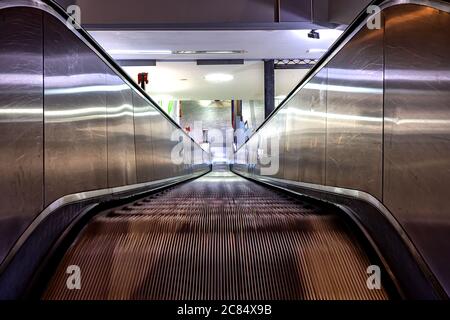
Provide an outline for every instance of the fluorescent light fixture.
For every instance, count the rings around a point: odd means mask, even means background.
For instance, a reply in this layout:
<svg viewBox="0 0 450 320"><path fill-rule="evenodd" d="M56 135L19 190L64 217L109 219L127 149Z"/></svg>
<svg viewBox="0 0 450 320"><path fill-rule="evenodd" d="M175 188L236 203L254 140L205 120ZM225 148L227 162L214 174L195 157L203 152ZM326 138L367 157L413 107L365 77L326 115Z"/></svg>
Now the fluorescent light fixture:
<svg viewBox="0 0 450 320"><path fill-rule="evenodd" d="M116 49L112 49L114 50L109 50L108 53L114 55L124 54L139 55L154 55L158 54L162 55L167 54L172 54L172 51L170 50L142 50Z"/></svg>
<svg viewBox="0 0 450 320"><path fill-rule="evenodd" d="M326 49L312 48L314 49L309 49L305 52L310 53L323 53L327 52L327 49Z"/></svg>
<svg viewBox="0 0 450 320"><path fill-rule="evenodd" d="M216 83L232 81L234 78L233 76L229 74L215 73L213 74L209 74L205 76L205 80L211 82L216 82Z"/></svg>
<svg viewBox="0 0 450 320"><path fill-rule="evenodd" d="M138 49L135 50L131 49L112 49L107 52L112 55L124 55L128 54L133 55L167 55L171 54L182 55L207 54L243 54L247 52L244 50L181 50L175 51L167 50L163 50L155 49L157 50L150 49L152 50Z"/></svg>
<svg viewBox="0 0 450 320"><path fill-rule="evenodd" d="M197 52L198 51L188 50L182 50L178 51L174 51L173 53L176 54L196 54Z"/></svg>
<svg viewBox="0 0 450 320"><path fill-rule="evenodd" d="M200 100L199 103L202 107L207 107L211 105L212 101L213 100Z"/></svg>
<svg viewBox="0 0 450 320"><path fill-rule="evenodd" d="M247 52L244 50L180 50L178 51L173 51L173 54L181 54L179 55L188 54L242 54Z"/></svg>

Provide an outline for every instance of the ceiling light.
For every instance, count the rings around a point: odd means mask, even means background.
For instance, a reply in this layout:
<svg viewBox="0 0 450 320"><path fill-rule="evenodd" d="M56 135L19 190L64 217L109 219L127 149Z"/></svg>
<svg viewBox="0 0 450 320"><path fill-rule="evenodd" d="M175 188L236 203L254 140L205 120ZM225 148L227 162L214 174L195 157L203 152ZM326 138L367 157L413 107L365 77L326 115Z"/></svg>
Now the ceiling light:
<svg viewBox="0 0 450 320"><path fill-rule="evenodd" d="M242 54L247 52L244 50L180 50L178 51L173 51L173 54L181 54L179 55L188 54Z"/></svg>
<svg viewBox="0 0 450 320"><path fill-rule="evenodd" d="M188 50L180 50L178 51L174 51L173 54L196 54L197 52L198 51Z"/></svg>
<svg viewBox="0 0 450 320"><path fill-rule="evenodd" d="M146 55L147 54L151 55L154 54L162 54L160 55L167 54L172 54L172 51L170 50L133 50L123 49L125 50L119 49L112 49L114 50L109 50L108 52L113 55L126 54Z"/></svg>
<svg viewBox="0 0 450 320"><path fill-rule="evenodd" d="M199 103L202 107L207 107L211 105L212 101L213 100L200 100Z"/></svg>
<svg viewBox="0 0 450 320"><path fill-rule="evenodd" d="M317 48L313 49L309 49L305 52L310 53L323 53L327 52L327 49L320 49Z"/></svg>
<svg viewBox="0 0 450 320"><path fill-rule="evenodd" d="M205 76L205 80L211 82L217 82L215 83L223 82L227 82L233 80L234 78L232 75L228 74L214 73L216 74L209 74Z"/></svg>

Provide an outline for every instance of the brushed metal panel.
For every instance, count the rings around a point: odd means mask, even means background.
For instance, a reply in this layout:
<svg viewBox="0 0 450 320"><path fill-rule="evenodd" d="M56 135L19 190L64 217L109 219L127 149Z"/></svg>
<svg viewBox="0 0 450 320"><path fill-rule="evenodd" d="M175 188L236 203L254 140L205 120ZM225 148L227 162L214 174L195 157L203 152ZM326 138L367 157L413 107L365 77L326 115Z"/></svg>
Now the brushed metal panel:
<svg viewBox="0 0 450 320"><path fill-rule="evenodd" d="M195 144L193 144L193 153L192 164L189 169L191 173L192 172L198 172L202 170L203 168L203 149L199 146Z"/></svg>
<svg viewBox="0 0 450 320"><path fill-rule="evenodd" d="M170 138L169 133L167 120L159 113L152 118L152 125L151 127L152 131L153 153L153 161L155 170L154 171L155 179L161 179L170 176L167 166L167 155L168 149L167 142Z"/></svg>
<svg viewBox="0 0 450 320"><path fill-rule="evenodd" d="M33 219L43 208L43 52L41 35L42 31L42 13L38 10L26 8L12 8L0 10L0 178L0 262L3 260L9 249Z"/></svg>
<svg viewBox="0 0 450 320"><path fill-rule="evenodd" d="M272 177L282 178L284 177L285 165L285 158L286 156L285 151L286 129L286 109L282 108L284 109L279 110L274 119L274 127L272 132L272 136L273 140L270 144L271 152L271 157L270 166L275 173ZM275 167L278 166L278 168Z"/></svg>
<svg viewBox="0 0 450 320"><path fill-rule="evenodd" d="M183 170L188 170L190 160L192 156L190 154L192 147L192 141L188 135L184 135L183 131L176 127L172 124L168 123L168 127L169 132L168 137L169 137L168 141L167 164L169 168L171 168L172 175L176 175L175 176L183 174ZM180 143L183 149L182 153L183 157L183 162L180 164L175 163L172 158L172 152ZM175 141L171 141L170 137L177 132L183 135L183 142Z"/></svg>
<svg viewBox="0 0 450 320"><path fill-rule="evenodd" d="M300 147L299 142L300 138L300 134L299 130L303 125L299 116L301 114L297 111L301 108L300 99L304 94L301 90L288 102L284 108L286 111L287 115L285 131L286 135L285 140L285 147L284 170L284 179L298 181L299 160L300 152Z"/></svg>
<svg viewBox="0 0 450 320"><path fill-rule="evenodd" d="M266 124L266 126L260 130L256 136L252 137L251 141L255 144L256 159L257 159L256 167L257 171L254 173L275 177L282 177L284 168L284 148L285 124L286 118L285 114L286 110L282 109Z"/></svg>
<svg viewBox="0 0 450 320"><path fill-rule="evenodd" d="M154 180L153 155L152 128L152 119L158 112L154 106L149 104L146 100L136 93L133 93L134 118L135 128L136 167L137 182L141 183Z"/></svg>
<svg viewBox="0 0 450 320"><path fill-rule="evenodd" d="M45 52L44 68L45 76L45 105L44 109L45 127L45 201L46 205L65 195L79 192L107 188L107 180L106 115L105 68L104 63L61 22L48 14L44 16Z"/></svg>
<svg viewBox="0 0 450 320"><path fill-rule="evenodd" d="M177 167L172 161L171 152L173 148L178 141L173 141L171 140L174 127L169 122L164 119L163 128L164 135L163 146L163 165L161 169L163 170L165 177L169 177L175 175L176 175Z"/></svg>
<svg viewBox="0 0 450 320"><path fill-rule="evenodd" d="M327 90L327 68L323 68L310 82L286 105L287 110L285 164L285 179L310 183L325 184L325 154L326 132Z"/></svg>
<svg viewBox="0 0 450 320"><path fill-rule="evenodd" d="M247 143L247 161L250 175L251 174L258 175L260 170L259 166L260 167L258 159L258 149L260 141L260 133L259 133L250 138L250 139Z"/></svg>
<svg viewBox="0 0 450 320"><path fill-rule="evenodd" d="M363 28L330 62L328 66L327 107L327 132L326 185L355 189L368 192L380 200L382 196L382 147L383 111L383 30L370 30Z"/></svg>
<svg viewBox="0 0 450 320"><path fill-rule="evenodd" d="M450 14L431 8L415 5L404 5L400 7L393 7L386 10L385 136L385 144L384 203L399 220L447 292L450 293L450 167L450 46L448 31L450 27Z"/></svg>
<svg viewBox="0 0 450 320"><path fill-rule="evenodd" d="M166 150L165 148L166 154L166 167L169 171L169 176L175 176L181 174L180 170L184 165L184 161L186 160L185 156L186 156L190 149L189 145L185 145L181 142L175 140L171 141L173 133L175 135L174 131L179 129L167 122L166 125L166 131L167 129L166 138L165 143L166 141ZM172 150L176 147L179 142L182 149L181 157L182 155L183 163L179 164L172 161Z"/></svg>
<svg viewBox="0 0 450 320"><path fill-rule="evenodd" d="M134 130L134 117L132 95L131 88L118 76L108 68L106 76L106 80L108 88L107 99L107 116L108 158L108 187L115 187L136 183L136 164L135 153Z"/></svg>

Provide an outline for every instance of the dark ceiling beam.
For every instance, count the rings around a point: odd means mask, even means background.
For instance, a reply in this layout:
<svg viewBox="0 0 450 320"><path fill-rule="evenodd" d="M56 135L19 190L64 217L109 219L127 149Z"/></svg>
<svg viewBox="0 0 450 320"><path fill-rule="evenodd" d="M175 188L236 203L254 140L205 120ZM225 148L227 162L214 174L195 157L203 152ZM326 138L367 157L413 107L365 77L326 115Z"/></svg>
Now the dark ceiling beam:
<svg viewBox="0 0 450 320"><path fill-rule="evenodd" d="M83 27L91 31L113 30L122 31L132 30L133 31L149 30L156 31L160 30L185 31L190 31L200 30L204 31L213 30L289 30L312 29L318 29L322 27L327 28L335 28L337 24L321 23L313 23L308 21L306 22L283 22L277 23L273 22L269 23L179 23L153 24L154 23L143 24L83 24Z"/></svg>
<svg viewBox="0 0 450 320"><path fill-rule="evenodd" d="M119 59L120 60L116 60L116 61L119 65L123 67L125 66L129 67L134 66L156 66L156 60L142 59L135 59L131 60Z"/></svg>
<svg viewBox="0 0 450 320"><path fill-rule="evenodd" d="M274 110L275 108L275 75L274 60L265 60L264 63L264 114L266 119Z"/></svg>
<svg viewBox="0 0 450 320"><path fill-rule="evenodd" d="M349 25L359 14L363 10L373 1L371 0L329 0L329 13L328 20L330 23L337 24Z"/></svg>
<svg viewBox="0 0 450 320"><path fill-rule="evenodd" d="M64 7L73 4L79 5L81 9L81 22L84 27L90 30L267 30L310 29L322 27L336 27L332 24L329 24L327 6L329 0L200 0L181 2L177 0L149 0L145 1L137 0L56 0Z"/></svg>

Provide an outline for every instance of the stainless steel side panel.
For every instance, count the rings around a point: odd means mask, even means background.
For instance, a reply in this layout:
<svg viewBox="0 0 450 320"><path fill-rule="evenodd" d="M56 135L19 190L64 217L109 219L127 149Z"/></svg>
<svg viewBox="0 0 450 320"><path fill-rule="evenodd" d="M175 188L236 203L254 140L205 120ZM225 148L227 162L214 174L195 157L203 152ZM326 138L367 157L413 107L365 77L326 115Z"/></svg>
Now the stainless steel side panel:
<svg viewBox="0 0 450 320"><path fill-rule="evenodd" d="M41 11L23 8L14 8L0 11L0 157L0 192L1 196L0 207L0 263L12 245L32 220L43 208L43 78L42 17Z"/></svg>
<svg viewBox="0 0 450 320"><path fill-rule="evenodd" d="M108 187L115 187L136 183L136 165L134 139L134 119L132 93L131 88L120 78L112 71L108 69L106 74L107 90L108 88L107 99L107 115L108 155Z"/></svg>
<svg viewBox="0 0 450 320"><path fill-rule="evenodd" d="M173 132L177 129L172 125L173 124L167 123L166 125L168 132L166 135L167 138L166 143L166 155L167 157L166 161L167 168L168 168L171 175L177 175L179 174L181 169L184 165L184 161L180 164L176 163L172 161L172 151L178 143L180 143L179 147L183 148L182 149L181 155L183 160L185 160L184 156L188 153L190 148L189 145L185 145L180 142L176 140L172 141L171 139L172 137L172 133L177 134ZM186 146L186 151L185 149Z"/></svg>
<svg viewBox="0 0 450 320"><path fill-rule="evenodd" d="M166 124L167 120L160 114L153 116L152 119L152 123L151 130L152 128L153 156L154 166L155 170L154 174L156 179L162 179L167 177L170 175L168 171L167 160L167 148L168 150L166 139L170 139L170 135L168 138L169 131Z"/></svg>
<svg viewBox="0 0 450 320"><path fill-rule="evenodd" d="M299 123L302 123L300 117L298 110L300 110L301 106L300 101L300 97L304 95L302 94L298 94L290 100L288 104L284 107L288 115L286 120L285 135L286 133L285 142L285 147L284 170L284 179L298 181L299 160L300 152L300 146L299 142L301 138L299 130L304 126L298 126Z"/></svg>
<svg viewBox="0 0 450 320"><path fill-rule="evenodd" d="M278 139L277 145L274 145L275 141L270 142L271 153L271 157L269 166L274 170L277 168L274 166L279 166L276 174L272 175L273 177L282 178L284 177L285 163L286 154L285 151L286 129L286 110L282 109L278 113L274 119L274 127L272 133L273 137ZM277 152L279 153L278 160L277 159Z"/></svg>
<svg viewBox="0 0 450 320"><path fill-rule="evenodd" d="M180 142L175 139L176 135L180 135L182 134L181 130L180 130L173 125L166 120L164 124L165 130L165 147L164 151L165 157L165 165L166 171L168 176L178 175L184 163L179 164L175 163L172 158L172 150L175 150L175 148ZM189 152L189 150L184 150L184 146L181 144L179 145L183 147L182 155L184 156L185 152ZM174 139L172 142L172 138Z"/></svg>
<svg viewBox="0 0 450 320"><path fill-rule="evenodd" d="M327 69L323 68L286 106L287 110L285 164L285 179L320 184L325 184L325 156L326 134L327 89Z"/></svg>
<svg viewBox="0 0 450 320"><path fill-rule="evenodd" d="M249 166L249 173L257 175L259 175L260 170L259 167L258 154L259 140L261 139L259 133L258 135L254 135L249 141L247 144L247 154ZM267 153L267 150L263 151Z"/></svg>
<svg viewBox="0 0 450 320"><path fill-rule="evenodd" d="M107 157L106 136L106 84L104 63L62 23L46 13L44 18L45 50L44 64L45 78L45 107L44 111L45 123L45 201L46 205L65 195L85 191L107 188L107 172L106 161Z"/></svg>
<svg viewBox="0 0 450 320"><path fill-rule="evenodd" d="M326 185L341 187L369 192L378 199L382 199L382 147L383 115L383 30L371 30L363 28L333 59L328 65L327 108L327 130Z"/></svg>
<svg viewBox="0 0 450 320"><path fill-rule="evenodd" d="M385 2L383 6L384 23L381 30L369 30L364 22L321 66L321 70L285 104L238 152L236 171L246 172L238 157L242 151L248 150L247 167L250 173L259 175L252 160L255 137L274 134L274 121L282 111L286 111L286 145L284 165L284 179L320 185L334 193L339 193L365 200L363 194L370 194L385 206L393 225L398 222L406 232L408 241L410 239L448 294L450 294L450 199L449 195L450 181L450 42L448 32L450 25L449 5L443 2L407 0ZM321 179L320 160L323 150L321 136L323 120L326 124L326 154L325 181ZM326 103L317 103L318 93L326 85ZM328 81L314 81L328 67ZM270 149L262 144L258 153L270 154ZM318 112L309 112L308 106L320 105ZM411 254L416 254L415 247Z"/></svg>
<svg viewBox="0 0 450 320"><path fill-rule="evenodd" d="M386 39L385 126L385 144L384 203L398 218L423 256L445 288L450 294L450 129L450 14L427 7L415 5L400 6L386 9Z"/></svg>
<svg viewBox="0 0 450 320"><path fill-rule="evenodd" d="M162 116L160 110L151 106L152 111L145 115L151 126L140 122L135 142L134 116L132 92L138 92L129 79L81 32L67 28L65 19L44 2L29 0L0 1L0 171L0 267L7 266L34 235L41 236L40 227L42 222L70 199L94 196L95 191L102 190L102 196L137 184L135 145L137 140L138 145L140 182L159 179L152 174L151 164L155 145L161 150L162 164L154 170L163 178L172 178L192 171L190 164L174 165L170 159L170 153L175 143L170 140L174 125L169 119ZM45 232L57 232L52 228L44 227ZM200 164L199 168L206 171L208 167ZM152 126L156 119L159 126ZM157 136L155 144L151 136Z"/></svg>
<svg viewBox="0 0 450 320"><path fill-rule="evenodd" d="M153 163L152 125L152 118L159 114L156 110L154 106L151 105L139 95L137 93L133 93L134 119L135 126L136 162L137 182L139 183L151 181L155 179Z"/></svg>
<svg viewBox="0 0 450 320"><path fill-rule="evenodd" d="M285 117L279 113L266 124L265 128L259 131L257 136L254 137L250 140L254 149L250 152L254 154L254 160L256 161L255 174L276 177L280 177L283 171L284 149L283 140L284 129L282 126L282 122ZM278 162L278 168L274 167Z"/></svg>

